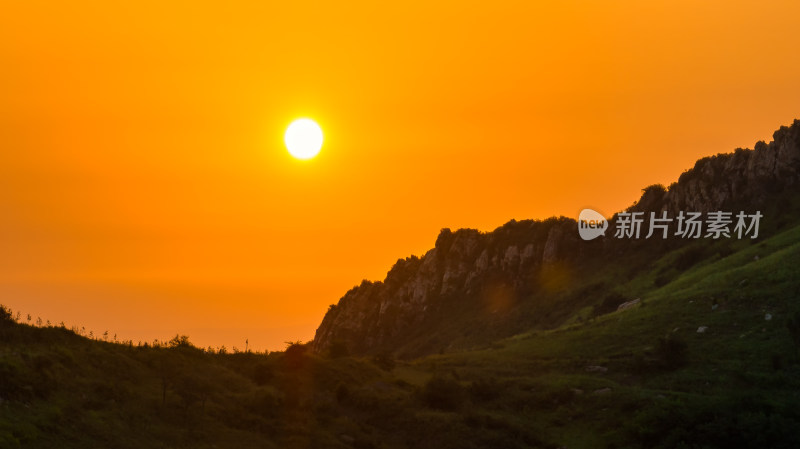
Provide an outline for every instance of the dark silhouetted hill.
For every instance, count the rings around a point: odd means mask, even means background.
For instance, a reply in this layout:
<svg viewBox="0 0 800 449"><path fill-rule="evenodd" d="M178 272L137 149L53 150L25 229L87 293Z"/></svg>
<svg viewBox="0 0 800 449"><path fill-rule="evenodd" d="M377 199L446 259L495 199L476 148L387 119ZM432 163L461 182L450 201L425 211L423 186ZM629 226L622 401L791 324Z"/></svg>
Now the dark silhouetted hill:
<svg viewBox="0 0 800 449"><path fill-rule="evenodd" d="M433 248L424 255L398 260L382 282L365 282L349 291L328 311L316 332L312 349L323 353L335 342L356 353L391 352L405 357L471 347L532 328L554 328L575 317L575 313L586 307L596 307L614 293L615 283L603 280L615 278L607 272L610 258L619 269L638 270L666 252L686 244L676 239L637 241L612 238L616 215L606 236L590 242L579 240L576 220L562 217L538 221L512 221L491 232L483 233L470 229L442 230ZM761 231L763 236L789 225L798 216L791 211L800 185L800 120L776 130L770 143L758 142L753 150L738 149L734 152L701 159L668 188L656 185L644 189L641 197L628 211L654 212L667 211L674 217L681 211L693 212L759 210L765 215ZM592 288L583 280L596 279ZM589 290L580 292L581 284Z"/></svg>

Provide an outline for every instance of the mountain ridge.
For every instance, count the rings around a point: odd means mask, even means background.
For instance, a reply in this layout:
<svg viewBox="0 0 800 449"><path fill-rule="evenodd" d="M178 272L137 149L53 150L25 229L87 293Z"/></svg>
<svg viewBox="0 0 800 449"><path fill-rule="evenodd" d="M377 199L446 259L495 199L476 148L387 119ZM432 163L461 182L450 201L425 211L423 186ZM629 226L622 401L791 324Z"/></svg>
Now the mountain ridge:
<svg viewBox="0 0 800 449"><path fill-rule="evenodd" d="M533 296L548 298L569 281L592 271L578 268L588 258L599 264L604 254L629 254L634 250L661 251L684 243L671 241L653 243L617 240L608 236L592 241L580 241L575 220L564 217L553 217L543 220L512 220L491 232L483 233L473 229L442 229L433 248L421 257L412 256L397 261L382 282L365 281L348 291L326 314L317 330L311 345L314 352L324 352L337 342L355 353L397 352L403 350L409 337L423 339L416 349L406 351L406 355L413 356L453 347L446 337L420 336L428 329L446 324L455 313L467 310L490 317L484 321L466 317L460 325L494 326L501 336L524 327L514 322L522 298ZM722 153L700 159L667 188L661 185L646 186L640 199L624 211L677 213L683 211L705 212L772 204L784 193L796 191L800 185L800 119L774 132L770 144L759 140L752 150L739 148L731 153ZM610 220L612 227L618 216L618 212Z"/></svg>

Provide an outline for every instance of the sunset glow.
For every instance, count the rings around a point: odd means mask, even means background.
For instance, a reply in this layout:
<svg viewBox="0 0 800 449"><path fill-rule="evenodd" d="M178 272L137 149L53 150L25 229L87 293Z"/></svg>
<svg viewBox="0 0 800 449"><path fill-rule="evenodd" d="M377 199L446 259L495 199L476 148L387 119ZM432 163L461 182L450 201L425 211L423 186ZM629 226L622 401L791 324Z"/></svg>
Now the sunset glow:
<svg viewBox="0 0 800 449"><path fill-rule="evenodd" d="M330 304L363 279L381 280L397 259L429 250L442 227L491 230L512 219L576 216L586 206L613 213L633 203L647 184L672 182L698 158L769 140L776 125L792 123L800 101L800 34L774 31L796 29L800 2L669 1L436 3L322 2L310 9L306 3L246 1L222 10L218 2L83 2L6 2L0 20L0 292L4 304L25 314L142 342L187 333L196 344L278 349L288 340L310 340ZM294 117L314 117L324 129L325 141L312 128L296 135L287 126Z"/></svg>

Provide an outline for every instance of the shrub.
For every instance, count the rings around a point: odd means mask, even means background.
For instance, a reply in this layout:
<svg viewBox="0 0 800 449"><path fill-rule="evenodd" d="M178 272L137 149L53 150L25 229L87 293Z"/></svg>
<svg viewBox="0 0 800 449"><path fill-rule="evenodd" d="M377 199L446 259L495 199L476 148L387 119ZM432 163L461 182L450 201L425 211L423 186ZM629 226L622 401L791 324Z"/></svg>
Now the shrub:
<svg viewBox="0 0 800 449"><path fill-rule="evenodd" d="M680 271L684 271L698 263L702 260L707 257L706 250L703 246L691 246L681 253L677 258L675 262L675 268Z"/></svg>
<svg viewBox="0 0 800 449"><path fill-rule="evenodd" d="M259 362L253 369L253 374L252 378L254 382L258 385L264 385L268 383L272 379L274 375L273 371L272 366L264 362Z"/></svg>
<svg viewBox="0 0 800 449"><path fill-rule="evenodd" d="M306 358L307 346L299 342L287 342L287 347L284 354L284 360L288 368L293 369L298 369L302 367Z"/></svg>
<svg viewBox="0 0 800 449"><path fill-rule="evenodd" d="M435 409L453 411L459 409L465 400L464 387L454 379L435 376L427 382L423 388L422 395L424 402L430 407Z"/></svg>
<svg viewBox="0 0 800 449"><path fill-rule="evenodd" d="M597 316L609 313L616 311L619 305L627 301L627 299L618 293L610 293L604 297L600 304L595 306L594 313Z"/></svg>
<svg viewBox="0 0 800 449"><path fill-rule="evenodd" d="M350 396L350 391L346 384L340 383L337 387L335 391L335 395L337 403L342 404L347 401Z"/></svg>
<svg viewBox="0 0 800 449"><path fill-rule="evenodd" d="M676 369L686 365L688 357L688 344L684 341L677 337L672 335L668 335L659 339L656 348L656 355L662 367L666 369Z"/></svg>
<svg viewBox="0 0 800 449"><path fill-rule="evenodd" d="M502 387L493 377L488 379L480 379L473 382L469 387L469 393L472 398L476 400L487 401L495 399L500 395Z"/></svg>
<svg viewBox="0 0 800 449"><path fill-rule="evenodd" d="M13 322L13 319L11 310L7 307L3 305L0 305L0 324L10 323Z"/></svg>
<svg viewBox="0 0 800 449"><path fill-rule="evenodd" d="M386 351L382 351L382 352L374 356L372 360L375 365L382 369L386 371L392 371L396 364L393 356L390 352Z"/></svg>
<svg viewBox="0 0 800 449"><path fill-rule="evenodd" d="M673 280L674 276L674 272L670 271L671 272L662 273L655 277L654 282L655 287L662 287L668 284Z"/></svg>
<svg viewBox="0 0 800 449"><path fill-rule="evenodd" d="M168 342L168 346L171 348L187 347L193 347L189 340L189 337L185 335L177 335Z"/></svg>
<svg viewBox="0 0 800 449"><path fill-rule="evenodd" d="M335 359L349 356L349 351L346 342L340 340L336 340L331 343L331 345L329 349L329 353L330 357Z"/></svg>

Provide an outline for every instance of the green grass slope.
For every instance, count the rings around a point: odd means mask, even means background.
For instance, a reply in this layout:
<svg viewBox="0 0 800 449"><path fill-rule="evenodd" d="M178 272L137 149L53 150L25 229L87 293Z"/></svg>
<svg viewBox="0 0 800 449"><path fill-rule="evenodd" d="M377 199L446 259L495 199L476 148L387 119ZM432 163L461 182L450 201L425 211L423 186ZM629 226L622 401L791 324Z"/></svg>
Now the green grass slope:
<svg viewBox="0 0 800 449"><path fill-rule="evenodd" d="M505 393L498 402L498 410L520 412L508 404L523 401L522 414L546 430L547 439L569 447L798 447L800 443L800 371L797 349L786 321L800 312L800 226L760 243L736 242L740 248L725 257L704 249L713 255L658 288L654 281L686 254L697 250L691 246L666 255L617 289L643 301L636 307L577 322L551 331L528 332L494 344L492 349L436 357L423 362L440 370L455 370L465 379L503 379Z"/></svg>

